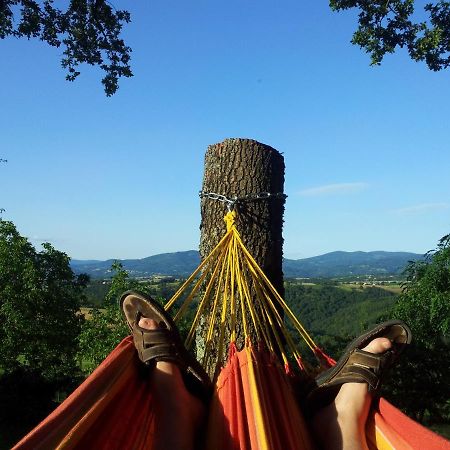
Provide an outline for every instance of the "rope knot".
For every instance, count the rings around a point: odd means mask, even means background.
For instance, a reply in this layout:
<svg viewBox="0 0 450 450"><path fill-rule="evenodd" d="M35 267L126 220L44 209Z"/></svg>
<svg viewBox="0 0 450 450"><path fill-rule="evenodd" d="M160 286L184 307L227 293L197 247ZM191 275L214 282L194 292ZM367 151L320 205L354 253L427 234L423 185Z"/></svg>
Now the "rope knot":
<svg viewBox="0 0 450 450"><path fill-rule="evenodd" d="M230 211L225 215L224 220L227 226L227 231L230 231L235 225L236 212L237 211L234 210Z"/></svg>

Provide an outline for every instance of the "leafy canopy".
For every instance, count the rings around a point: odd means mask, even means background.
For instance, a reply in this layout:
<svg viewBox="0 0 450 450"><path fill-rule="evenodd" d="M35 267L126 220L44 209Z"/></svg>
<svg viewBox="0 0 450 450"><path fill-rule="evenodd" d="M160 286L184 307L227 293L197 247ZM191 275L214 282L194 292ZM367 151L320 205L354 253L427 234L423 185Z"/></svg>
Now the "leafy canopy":
<svg viewBox="0 0 450 450"><path fill-rule="evenodd" d="M80 303L83 299L83 291L88 280L86 275L75 276L70 267L68 255L56 250L49 243L43 244L43 250L38 252L26 238L20 235L12 222L0 220L0 345L2 350L0 354L0 365L6 375L20 369L36 373L46 379L54 381L73 377L76 370L77 337L80 331L82 318L79 314Z"/></svg>
<svg viewBox="0 0 450 450"><path fill-rule="evenodd" d="M436 250L428 252L424 261L411 262L406 268L407 280L404 286L404 291L397 304L394 312L396 316L401 318L410 325L413 330L416 340L420 340L426 347L432 348L446 340L450 337L450 234L440 239Z"/></svg>
<svg viewBox="0 0 450 450"><path fill-rule="evenodd" d="M66 80L73 81L81 74L77 67L83 63L100 67L105 73L102 81L106 95L111 96L117 91L119 77L133 77L130 65L131 48L127 46L121 36L123 25L131 21L130 12L123 10L116 10L107 0L70 0L66 10L54 7L53 0L38 1L32 0L1 0L0 5L0 40L10 36L16 37L37 38L55 47L64 47L61 64L67 71ZM424 9L429 16L428 21L413 21L415 0L330 0L330 7L335 11L354 9L359 10L358 28L353 35L352 43L359 46L371 55L371 65L379 65L387 53L394 53L397 47L406 48L414 61L425 61L430 69L436 71L447 68L450 63L450 2L442 1L427 4Z"/></svg>
<svg viewBox="0 0 450 450"><path fill-rule="evenodd" d="M353 35L352 43L359 46L371 55L371 65L379 65L387 53L394 53L397 47L406 48L411 58L416 61L425 61L429 69L436 71L449 67L450 63L450 2L444 1L426 4L424 10L429 16L428 21L415 21L413 17L415 12L414 5L414 0L379 0L375 1L359 0L330 0L330 5L333 10L338 11L352 9L359 11L358 28Z"/></svg>
<svg viewBox="0 0 450 450"><path fill-rule="evenodd" d="M61 64L67 71L66 79L73 82L80 74L78 67L82 62L99 67L105 72L102 81L106 95L110 96L118 90L118 79L123 76L128 78L133 75L130 66L130 60L131 48L126 45L121 36L123 24L130 22L130 15L127 11L115 10L106 0L70 0L67 9L63 10L55 7L52 0L47 0L40 2L32 0L1 0L0 5L0 39L10 36L15 37L37 38L55 47L64 47Z"/></svg>
<svg viewBox="0 0 450 450"><path fill-rule="evenodd" d="M413 340L406 358L401 358L400 364L396 367L389 386L390 398L398 405L417 420L424 423L444 423L450 421L450 385L447 380L450 369L449 335L450 327L450 235L446 235L439 242L435 250L428 252L425 261L411 262L406 270L407 278L403 293L394 307L393 316L405 321L412 328Z"/></svg>
<svg viewBox="0 0 450 450"><path fill-rule="evenodd" d="M78 357L81 363L82 369L85 374L89 374L101 363L120 341L130 333L118 305L117 301L123 292L130 290L138 290L142 292L147 292L146 285L141 283L137 280L130 278L120 262L116 261L112 266L113 275L110 288L101 306L92 308L88 318L83 325L79 338L79 343L80 349Z"/></svg>

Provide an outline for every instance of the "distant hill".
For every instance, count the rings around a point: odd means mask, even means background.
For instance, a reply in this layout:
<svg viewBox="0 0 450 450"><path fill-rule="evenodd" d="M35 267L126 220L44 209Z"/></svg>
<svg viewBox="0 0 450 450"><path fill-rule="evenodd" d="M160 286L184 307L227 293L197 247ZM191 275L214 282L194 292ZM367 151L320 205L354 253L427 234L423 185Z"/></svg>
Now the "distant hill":
<svg viewBox="0 0 450 450"><path fill-rule="evenodd" d="M405 252L386 252L382 251L366 252L351 252L337 251L318 256L296 260L283 259L283 269L285 277L335 277L365 275L396 275L402 272L408 261L422 259L423 255ZM156 275L186 276L193 272L200 262L199 252L193 250L180 252L160 254L141 259L134 259L120 260L124 267L128 271L130 276L141 277ZM112 275L109 271L113 262L113 259L105 261L87 260L71 260L71 267L77 273L86 273L94 278L103 278Z"/></svg>
<svg viewBox="0 0 450 450"><path fill-rule="evenodd" d="M413 253L403 252L387 252L383 251L363 252L362 251L352 252L337 251L314 257L296 260L283 259L283 269L285 277L337 277L359 275L380 275L384 274L395 275L402 273L408 261L423 259L422 255Z"/></svg>
<svg viewBox="0 0 450 450"><path fill-rule="evenodd" d="M193 272L200 262L200 257L198 251L191 250L180 252L159 254L141 259L135 259L119 260L131 276L138 277L142 277L156 275L171 275L186 276ZM86 273L95 278L101 278L111 276L110 269L114 260L110 259L105 261L97 261L71 260L71 267L77 273Z"/></svg>

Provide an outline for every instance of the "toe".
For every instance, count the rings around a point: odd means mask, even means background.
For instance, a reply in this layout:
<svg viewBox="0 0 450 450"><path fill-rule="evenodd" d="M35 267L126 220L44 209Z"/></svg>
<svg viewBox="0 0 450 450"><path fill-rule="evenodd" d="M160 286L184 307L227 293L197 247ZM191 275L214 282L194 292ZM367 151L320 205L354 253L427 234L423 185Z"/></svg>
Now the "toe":
<svg viewBox="0 0 450 450"><path fill-rule="evenodd" d="M158 322L152 319L141 317L138 323L139 327L150 330L159 328L158 323Z"/></svg>
<svg viewBox="0 0 450 450"><path fill-rule="evenodd" d="M385 352L387 350L392 347L392 344L390 340L386 338L376 338L373 340L365 347L362 350L372 353L377 354Z"/></svg>

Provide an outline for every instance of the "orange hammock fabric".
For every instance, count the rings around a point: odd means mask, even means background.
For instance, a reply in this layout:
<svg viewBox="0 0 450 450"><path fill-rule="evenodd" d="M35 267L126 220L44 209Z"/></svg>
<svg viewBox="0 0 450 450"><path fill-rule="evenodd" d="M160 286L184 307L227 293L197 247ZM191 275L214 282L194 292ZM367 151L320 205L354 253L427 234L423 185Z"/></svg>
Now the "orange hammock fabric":
<svg viewBox="0 0 450 450"><path fill-rule="evenodd" d="M259 351L252 346L248 346L239 352L233 350L227 364L221 372L215 386L215 393L210 410L207 434L207 448L228 450L275 449L293 450L298 449L309 450L313 448L305 422L293 395L288 378L276 359L266 351Z"/></svg>
<svg viewBox="0 0 450 450"><path fill-rule="evenodd" d="M113 351L99 367L51 414L15 446L13 450L46 450L51 449L146 450L152 448L152 437L157 431L154 426L154 400L147 380L142 376L131 337L127 337ZM230 358L218 377L210 408L207 435L207 448L213 450L300 450L313 448L303 419L290 389L289 379L284 370L270 353L258 350L249 346L238 352L232 350ZM378 405L374 407L367 425L366 435L370 449L409 449L450 450L450 442L410 419L382 398Z"/></svg>

